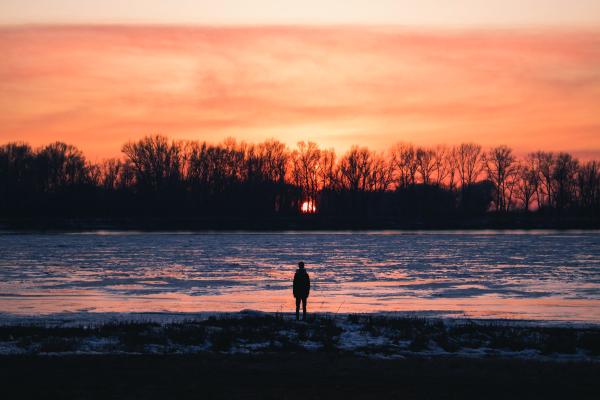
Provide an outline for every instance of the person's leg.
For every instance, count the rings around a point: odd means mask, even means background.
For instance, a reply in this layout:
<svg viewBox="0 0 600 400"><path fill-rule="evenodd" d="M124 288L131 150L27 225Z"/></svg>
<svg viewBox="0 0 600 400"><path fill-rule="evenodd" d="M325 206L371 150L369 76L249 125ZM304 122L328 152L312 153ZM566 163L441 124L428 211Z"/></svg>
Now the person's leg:
<svg viewBox="0 0 600 400"><path fill-rule="evenodd" d="M295 298L296 302L296 320L299 320L299 314L300 304L301 298L299 297L297 297Z"/></svg>
<svg viewBox="0 0 600 400"><path fill-rule="evenodd" d="M302 300L303 312L303 320L306 320L306 316L307 302L307 298L303 298Z"/></svg>

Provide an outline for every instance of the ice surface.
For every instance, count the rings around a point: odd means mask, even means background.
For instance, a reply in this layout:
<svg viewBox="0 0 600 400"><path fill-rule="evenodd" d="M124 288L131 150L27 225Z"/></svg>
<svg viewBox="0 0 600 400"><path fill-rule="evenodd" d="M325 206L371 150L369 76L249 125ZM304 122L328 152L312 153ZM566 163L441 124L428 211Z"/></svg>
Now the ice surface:
<svg viewBox="0 0 600 400"><path fill-rule="evenodd" d="M86 234L0 234L0 318L21 315L152 312L161 313L256 310L276 312L292 310L291 280L298 261L305 261L312 283L309 310L321 312L415 312L438 316L566 321L600 323L600 232L513 232L475 231L471 232L433 232L203 233L90 232Z"/></svg>

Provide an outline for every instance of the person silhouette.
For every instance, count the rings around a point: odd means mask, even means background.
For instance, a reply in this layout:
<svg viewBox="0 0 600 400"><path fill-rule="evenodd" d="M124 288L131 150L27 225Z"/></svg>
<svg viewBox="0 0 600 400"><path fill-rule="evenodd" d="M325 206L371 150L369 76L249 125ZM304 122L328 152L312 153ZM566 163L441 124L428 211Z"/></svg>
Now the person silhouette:
<svg viewBox="0 0 600 400"><path fill-rule="evenodd" d="M304 268L304 262L298 262L298 268L295 273L293 283L293 294L295 298L296 302L296 320L299 320L299 313L300 303L302 303L303 309L303 320L306 320L307 299L309 295L310 289L310 279L308 274Z"/></svg>

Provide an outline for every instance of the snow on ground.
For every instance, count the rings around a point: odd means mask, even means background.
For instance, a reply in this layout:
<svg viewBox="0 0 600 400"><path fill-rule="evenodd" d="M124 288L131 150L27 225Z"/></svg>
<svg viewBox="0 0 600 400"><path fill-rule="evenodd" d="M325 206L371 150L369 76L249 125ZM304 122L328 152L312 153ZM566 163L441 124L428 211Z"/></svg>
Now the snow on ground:
<svg viewBox="0 0 600 400"><path fill-rule="evenodd" d="M92 316L87 320L58 317L46 320L33 318L7 321L0 325L0 355L29 354L45 355L90 354L183 354L213 352L236 354L259 354L277 352L340 352L375 358L435 357L458 357L481 358L494 357L535 359L551 361L577 361L600 362L600 326L563 326L522 323L515 321L487 321L431 319L411 317L392 317L383 315L333 314L311 315L307 322L297 322L291 314L275 314L247 311L243 313L223 314L143 314L132 316Z"/></svg>

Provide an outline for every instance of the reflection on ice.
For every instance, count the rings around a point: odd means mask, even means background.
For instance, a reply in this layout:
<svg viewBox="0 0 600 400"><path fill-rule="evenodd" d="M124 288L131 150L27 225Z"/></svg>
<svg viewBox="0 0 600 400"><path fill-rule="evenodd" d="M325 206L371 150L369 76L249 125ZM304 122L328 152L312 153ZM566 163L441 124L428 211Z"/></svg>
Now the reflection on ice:
<svg viewBox="0 0 600 400"><path fill-rule="evenodd" d="M600 321L600 232L559 233L555 232L502 232L352 233L346 232L273 234L220 233L216 234L126 233L102 232L72 235L0 234L0 313L39 314L85 310L99 312L160 312L235 311L249 308L270 311L289 310L293 308L290 285L296 261L305 260L313 285L308 309L326 312L425 311L430 310L473 317Z"/></svg>

